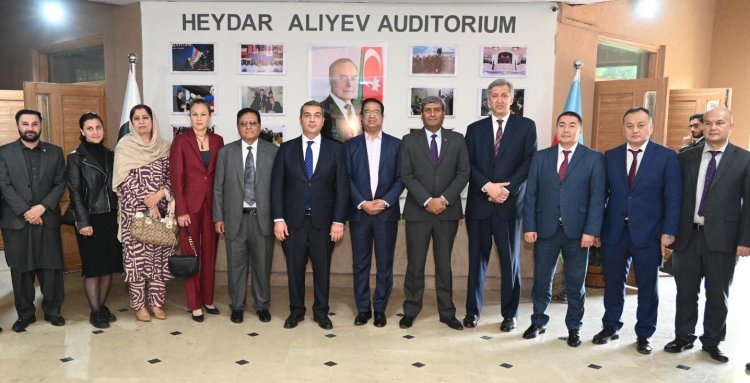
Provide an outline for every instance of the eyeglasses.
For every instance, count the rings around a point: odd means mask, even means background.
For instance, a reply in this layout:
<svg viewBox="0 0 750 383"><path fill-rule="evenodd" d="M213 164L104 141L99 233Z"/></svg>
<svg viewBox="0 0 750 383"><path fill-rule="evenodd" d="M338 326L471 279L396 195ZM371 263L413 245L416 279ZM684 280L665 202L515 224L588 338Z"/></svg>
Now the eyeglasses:
<svg viewBox="0 0 750 383"><path fill-rule="evenodd" d="M242 121L244 122L240 122L239 125L241 127L252 127L256 126L260 124L258 121Z"/></svg>
<svg viewBox="0 0 750 383"><path fill-rule="evenodd" d="M372 116L379 116L382 114L380 110L363 110L362 113L365 116L371 115Z"/></svg>
<svg viewBox="0 0 750 383"><path fill-rule="evenodd" d="M694 128L698 128L701 124L697 123L693 124L689 124L688 127L692 129Z"/></svg>

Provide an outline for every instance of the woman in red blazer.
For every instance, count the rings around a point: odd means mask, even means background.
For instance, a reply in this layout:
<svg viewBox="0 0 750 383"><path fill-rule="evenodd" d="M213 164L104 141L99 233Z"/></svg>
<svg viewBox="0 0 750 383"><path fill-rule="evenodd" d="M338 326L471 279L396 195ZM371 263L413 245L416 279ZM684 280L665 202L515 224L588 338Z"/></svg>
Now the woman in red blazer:
<svg viewBox="0 0 750 383"><path fill-rule="evenodd" d="M174 137L171 148L170 159L170 176L173 194L176 204L176 215L179 226L188 228L200 258L200 272L186 279L187 308L192 311L192 319L200 323L204 320L203 308L207 313L218 315L220 311L213 305L215 263L217 244L217 237L212 220L212 208L214 173L216 160L219 149L224 145L222 137L209 131L211 117L210 104L201 98L192 102L189 113L192 129ZM180 243L184 255L192 252L185 230L180 230Z"/></svg>

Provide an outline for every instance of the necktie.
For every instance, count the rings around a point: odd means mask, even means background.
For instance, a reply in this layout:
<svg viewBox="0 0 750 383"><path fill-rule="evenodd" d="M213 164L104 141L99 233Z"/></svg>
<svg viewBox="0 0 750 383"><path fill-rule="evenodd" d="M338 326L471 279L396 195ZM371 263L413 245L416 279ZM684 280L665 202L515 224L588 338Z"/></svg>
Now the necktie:
<svg viewBox="0 0 750 383"><path fill-rule="evenodd" d="M256 202L255 197L255 191L254 189L255 185L256 171L254 163L254 158L251 146L248 146L248 153L246 159L245 165L244 188L244 201L251 206Z"/></svg>
<svg viewBox="0 0 750 383"><path fill-rule="evenodd" d="M434 166L437 166L439 162L439 158L436 140L437 134L432 134L432 139L430 145L430 157L432 162Z"/></svg>
<svg viewBox="0 0 750 383"><path fill-rule="evenodd" d="M704 184L701 198L698 211L698 216L703 217L706 209L707 200L708 192L716 172L717 168L716 161L716 156L722 151L708 151L712 156L708 164L706 171L705 180Z"/></svg>
<svg viewBox="0 0 750 383"><path fill-rule="evenodd" d="M308 181L311 181L313 173L313 156L312 147L313 141L308 141L305 156L304 162L306 174ZM308 187L305 198L305 209L308 210L311 208L311 204L310 187Z"/></svg>
<svg viewBox="0 0 750 383"><path fill-rule="evenodd" d="M502 138L502 126L503 120L501 119L497 120L498 124L498 128L495 139L494 150L494 157L497 157L499 150L500 145Z"/></svg>
<svg viewBox="0 0 750 383"><path fill-rule="evenodd" d="M571 151L569 150L563 150L562 152L564 155L564 159L560 166L559 171L559 178L561 182L562 182L565 176L565 174L567 170L569 162L568 157Z"/></svg>
<svg viewBox="0 0 750 383"><path fill-rule="evenodd" d="M637 165L638 163L638 154L642 151L641 149L635 150L628 149L632 154L633 155L633 159L628 173L628 184L631 189L635 181Z"/></svg>

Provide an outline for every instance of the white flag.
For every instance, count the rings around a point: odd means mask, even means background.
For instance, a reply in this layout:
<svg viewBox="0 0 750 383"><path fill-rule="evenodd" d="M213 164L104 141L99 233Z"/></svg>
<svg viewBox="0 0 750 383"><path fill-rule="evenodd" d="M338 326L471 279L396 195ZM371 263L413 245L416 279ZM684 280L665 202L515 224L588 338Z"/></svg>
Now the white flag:
<svg viewBox="0 0 750 383"><path fill-rule="evenodd" d="M121 125L119 130L118 139L119 140L125 135L129 134L129 113L132 108L133 107L141 103L141 99L139 89L135 77L135 65L130 65L127 82L120 123Z"/></svg>

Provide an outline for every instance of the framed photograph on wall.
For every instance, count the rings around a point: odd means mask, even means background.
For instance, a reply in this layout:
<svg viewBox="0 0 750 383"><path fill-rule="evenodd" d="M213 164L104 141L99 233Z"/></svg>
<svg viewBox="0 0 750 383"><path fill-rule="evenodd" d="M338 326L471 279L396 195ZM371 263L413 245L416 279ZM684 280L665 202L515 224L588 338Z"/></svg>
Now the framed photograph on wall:
<svg viewBox="0 0 750 383"><path fill-rule="evenodd" d="M457 45L412 45L410 51L410 75L415 76L456 76Z"/></svg>
<svg viewBox="0 0 750 383"><path fill-rule="evenodd" d="M261 75L272 74L285 74L285 46L282 44L240 44L239 74L257 74Z"/></svg>
<svg viewBox="0 0 750 383"><path fill-rule="evenodd" d="M240 85L240 108L248 107L257 110L263 115L284 115L284 86L260 85Z"/></svg>
<svg viewBox="0 0 750 383"><path fill-rule="evenodd" d="M309 99L321 102L326 118L322 132L324 136L342 142L361 133L362 129L359 119L362 100L369 98L375 98L383 101L386 67L385 46L377 44L351 45L310 45L308 55L308 69Z"/></svg>
<svg viewBox="0 0 750 383"><path fill-rule="evenodd" d="M481 46L481 60L480 75L483 77L526 77L527 52L528 48L525 46L486 46Z"/></svg>
<svg viewBox="0 0 750 383"><path fill-rule="evenodd" d="M210 43L171 43L171 72L178 72L201 73L211 73L215 72L215 55L214 44Z"/></svg>
<svg viewBox="0 0 750 383"><path fill-rule="evenodd" d="M409 109L409 117L421 117L421 110L420 103L425 97L432 96L440 97L445 102L445 114L446 118L454 118L453 107L453 103L455 92L455 88L446 87L444 88L416 87L411 87L409 90L409 100L410 104Z"/></svg>
<svg viewBox="0 0 750 383"><path fill-rule="evenodd" d="M260 138L279 146L283 143L283 139L284 135L285 125L280 123L268 123L262 122L261 127Z"/></svg>
<svg viewBox="0 0 750 383"><path fill-rule="evenodd" d="M172 85L170 101L172 113L187 114L191 104L196 99L206 99L210 104L212 113L216 113L215 104L215 85L184 85Z"/></svg>
<svg viewBox="0 0 750 383"><path fill-rule="evenodd" d="M523 116L524 114L524 103L525 89L514 89L514 100L510 107L511 113L516 115ZM491 115L491 108L487 99L487 88L483 88L479 90L479 106L478 110L479 116L484 117Z"/></svg>

